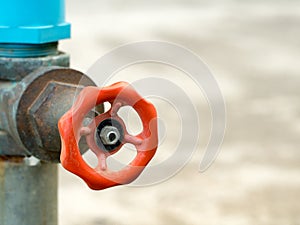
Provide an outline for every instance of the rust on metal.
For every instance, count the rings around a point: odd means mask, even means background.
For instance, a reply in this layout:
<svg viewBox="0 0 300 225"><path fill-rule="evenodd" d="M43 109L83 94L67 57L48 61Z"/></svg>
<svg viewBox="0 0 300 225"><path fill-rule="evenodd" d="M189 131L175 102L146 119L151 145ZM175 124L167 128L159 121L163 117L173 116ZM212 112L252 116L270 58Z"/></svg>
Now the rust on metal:
<svg viewBox="0 0 300 225"><path fill-rule="evenodd" d="M24 158L25 157L10 156L6 156L0 155L0 162L8 162L15 163L19 163L23 162Z"/></svg>
<svg viewBox="0 0 300 225"><path fill-rule="evenodd" d="M94 82L84 74L73 69L61 68L57 69L57 68L45 72L28 85L20 100L17 111L17 128L21 139L26 148L36 157L45 161L58 162L60 154L60 138L57 126L58 119L72 106L75 98L84 86L95 86Z"/></svg>
<svg viewBox="0 0 300 225"><path fill-rule="evenodd" d="M38 57L26 58L9 58L1 57L0 64L0 79L3 80L20 81L29 74L40 67L53 66L69 67L69 55L61 52L59 54L55 55Z"/></svg>

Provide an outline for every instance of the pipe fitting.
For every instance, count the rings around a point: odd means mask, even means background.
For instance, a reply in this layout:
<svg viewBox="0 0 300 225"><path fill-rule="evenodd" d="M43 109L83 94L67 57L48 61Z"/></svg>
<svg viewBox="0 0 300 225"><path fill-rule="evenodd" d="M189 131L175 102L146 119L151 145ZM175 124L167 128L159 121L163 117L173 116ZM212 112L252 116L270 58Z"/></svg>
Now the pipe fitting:
<svg viewBox="0 0 300 225"><path fill-rule="evenodd" d="M1 143L6 143L8 147L0 146L0 155L21 156L34 156L43 161L56 162L60 162L60 154L61 144L60 137L57 125L59 119L72 105L78 93L86 86L95 86L94 82L84 74L78 71L72 69L54 66L55 67L42 67L32 72L26 76L20 82L13 82L9 81L0 83L1 87L0 96L0 139ZM103 113L103 104L91 111L87 116L87 120L91 120L100 113ZM83 154L88 148L86 142L83 140L79 142Z"/></svg>
<svg viewBox="0 0 300 225"><path fill-rule="evenodd" d="M94 82L84 74L75 70L66 68L48 67L36 71L21 81L19 85L26 86L18 102L18 105L16 109L16 119L17 131L22 142L26 149L34 156L44 161L59 162L61 144L57 124L60 117L69 109L77 95L85 86L95 86ZM89 116L94 116L103 111L99 108L93 113L89 114ZM87 150L87 147L85 143L81 142L83 148L83 152Z"/></svg>

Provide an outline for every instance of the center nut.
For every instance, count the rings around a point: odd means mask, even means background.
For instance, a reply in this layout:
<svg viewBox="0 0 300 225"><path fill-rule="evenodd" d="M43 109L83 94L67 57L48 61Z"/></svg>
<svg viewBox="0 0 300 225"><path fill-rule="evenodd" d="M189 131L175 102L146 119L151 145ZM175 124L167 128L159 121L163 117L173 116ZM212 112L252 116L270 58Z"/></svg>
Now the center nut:
<svg viewBox="0 0 300 225"><path fill-rule="evenodd" d="M109 152L114 151L117 147L121 145L121 141L122 141L124 137L124 133L122 125L116 120L110 118L103 121L98 125L96 133L96 142L100 148L104 150Z"/></svg>
<svg viewBox="0 0 300 225"><path fill-rule="evenodd" d="M116 144L120 137L120 135L119 131L116 127L112 126L106 126L101 130L100 135L100 137L102 141L103 144L108 145L112 145Z"/></svg>

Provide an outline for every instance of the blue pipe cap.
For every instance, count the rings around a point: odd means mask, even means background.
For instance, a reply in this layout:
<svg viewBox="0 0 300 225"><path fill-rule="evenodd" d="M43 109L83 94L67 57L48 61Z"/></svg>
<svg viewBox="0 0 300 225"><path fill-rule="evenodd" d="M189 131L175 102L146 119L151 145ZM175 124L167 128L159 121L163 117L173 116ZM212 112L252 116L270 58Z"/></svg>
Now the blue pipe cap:
<svg viewBox="0 0 300 225"><path fill-rule="evenodd" d="M70 38L70 24L65 21L65 4L64 0L6 0L1 2L0 7L0 43L13 43L36 44L54 42L63 39Z"/></svg>

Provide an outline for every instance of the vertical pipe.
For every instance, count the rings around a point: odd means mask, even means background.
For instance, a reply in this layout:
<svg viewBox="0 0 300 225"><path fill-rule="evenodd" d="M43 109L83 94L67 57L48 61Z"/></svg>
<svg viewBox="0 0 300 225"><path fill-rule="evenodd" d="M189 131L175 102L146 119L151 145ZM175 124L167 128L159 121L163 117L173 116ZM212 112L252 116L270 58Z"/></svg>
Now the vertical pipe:
<svg viewBox="0 0 300 225"><path fill-rule="evenodd" d="M35 165L28 165L28 163L20 157L2 158L0 160L0 225L57 225L57 165L50 163L39 163Z"/></svg>
<svg viewBox="0 0 300 225"><path fill-rule="evenodd" d="M63 60L67 58L57 53L57 41L70 37L70 24L65 21L65 0L31 0L27 1L21 0L1 1L0 15L0 90L3 90L3 80L10 80L12 86L37 68L51 65L68 66L69 60ZM15 146L19 144L13 141L16 137L17 133L5 128L11 128L16 132L15 121L7 121L6 114L14 118L15 109L11 112L4 111L0 112L0 155L0 225L57 225L57 165L49 163L39 163L35 165L29 165L20 155L26 155L28 152L20 152ZM10 103L15 101L14 96L5 96L10 98ZM21 82L19 83L24 86L27 85ZM23 146L19 149L23 150Z"/></svg>
<svg viewBox="0 0 300 225"><path fill-rule="evenodd" d="M41 162L35 165L31 165L22 156L31 154L24 150L23 144L19 138L19 134L16 127L17 123L15 119L16 109L20 97L27 84L24 80L18 81L23 77L25 77L33 71L43 66L61 66L68 67L69 63L69 56L63 53L56 55L50 55L42 57L24 58L12 58L0 57L0 62L8 62L1 64L5 66L0 68L0 107L2 107L0 111L0 225L57 225L57 185L58 179L57 168L57 164ZM11 90L16 87L21 87L15 89L12 95L9 94ZM6 76L5 81L1 79L3 75ZM39 52L38 47L33 52ZM44 45L40 45L42 51ZM23 73L20 79L20 71ZM22 52L23 56L26 51Z"/></svg>

